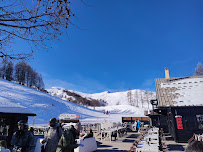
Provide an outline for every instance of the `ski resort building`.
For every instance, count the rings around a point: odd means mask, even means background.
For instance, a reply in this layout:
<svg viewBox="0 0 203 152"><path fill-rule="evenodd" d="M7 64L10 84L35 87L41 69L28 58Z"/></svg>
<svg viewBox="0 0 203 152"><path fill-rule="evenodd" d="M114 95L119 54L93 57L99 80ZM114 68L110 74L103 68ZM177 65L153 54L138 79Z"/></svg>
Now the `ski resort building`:
<svg viewBox="0 0 203 152"><path fill-rule="evenodd" d="M9 105L8 102L1 102L0 111L0 140L5 140L7 143L7 145L10 145L10 142L13 134L17 129L17 125L18 121L23 120L28 121L28 116L36 116L36 114L32 113L26 108L24 107L13 103Z"/></svg>
<svg viewBox="0 0 203 152"><path fill-rule="evenodd" d="M168 69L166 69L166 78L158 79L155 80L156 90L156 100L151 100L151 104L153 105L153 110L149 115L151 119L152 125L163 128L164 132L169 132L176 142L186 142L192 137L194 133L197 134L203 134L203 76L195 76L185 77L169 78Z"/></svg>

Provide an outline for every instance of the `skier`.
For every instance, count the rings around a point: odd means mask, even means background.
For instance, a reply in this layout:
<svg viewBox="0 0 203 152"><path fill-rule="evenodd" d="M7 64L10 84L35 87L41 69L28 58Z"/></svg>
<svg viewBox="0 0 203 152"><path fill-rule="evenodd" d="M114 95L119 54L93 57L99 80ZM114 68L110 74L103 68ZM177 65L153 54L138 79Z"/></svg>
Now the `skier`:
<svg viewBox="0 0 203 152"><path fill-rule="evenodd" d="M13 135L11 141L11 145L14 145L13 152L19 151L22 152L29 152L31 147L32 147L34 142L34 138L33 134L29 131L28 132L28 127L26 121L22 120L21 119L18 123L18 129Z"/></svg>
<svg viewBox="0 0 203 152"><path fill-rule="evenodd" d="M61 137L62 133L62 130L58 123L56 122L56 118L52 118L51 120L50 118L49 124L50 126L47 132L46 134L45 132L45 137L41 143L43 144L46 143L45 150L45 152L56 152L56 147L57 149L58 142Z"/></svg>

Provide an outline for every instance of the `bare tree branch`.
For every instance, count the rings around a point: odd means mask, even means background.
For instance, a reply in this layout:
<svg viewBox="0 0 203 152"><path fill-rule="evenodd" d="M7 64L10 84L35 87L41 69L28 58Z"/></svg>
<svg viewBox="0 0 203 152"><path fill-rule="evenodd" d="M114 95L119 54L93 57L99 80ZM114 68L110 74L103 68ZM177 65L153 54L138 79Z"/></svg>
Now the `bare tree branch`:
<svg viewBox="0 0 203 152"><path fill-rule="evenodd" d="M80 29L79 27L74 24L70 22L69 18L75 15L71 12L70 1L68 0L26 0L28 1L22 0L8 0L4 5L0 3L0 57L8 57L13 59L20 58L20 59L25 58L19 54L25 55L26 58L32 55L32 53L30 55L25 54L21 53L13 54L15 56L9 55L6 51L6 47L11 46L13 41L17 40L21 40L27 42L30 47L31 52L38 48L48 48L46 42L56 39L65 31L69 24L71 24Z"/></svg>

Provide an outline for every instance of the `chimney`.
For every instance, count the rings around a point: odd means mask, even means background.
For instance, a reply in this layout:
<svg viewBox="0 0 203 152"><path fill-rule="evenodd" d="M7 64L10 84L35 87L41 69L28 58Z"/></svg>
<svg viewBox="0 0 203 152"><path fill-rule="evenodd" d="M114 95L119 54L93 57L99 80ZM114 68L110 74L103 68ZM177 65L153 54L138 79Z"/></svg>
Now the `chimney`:
<svg viewBox="0 0 203 152"><path fill-rule="evenodd" d="M165 79L169 79L170 78L169 75L169 71L168 67L165 67Z"/></svg>

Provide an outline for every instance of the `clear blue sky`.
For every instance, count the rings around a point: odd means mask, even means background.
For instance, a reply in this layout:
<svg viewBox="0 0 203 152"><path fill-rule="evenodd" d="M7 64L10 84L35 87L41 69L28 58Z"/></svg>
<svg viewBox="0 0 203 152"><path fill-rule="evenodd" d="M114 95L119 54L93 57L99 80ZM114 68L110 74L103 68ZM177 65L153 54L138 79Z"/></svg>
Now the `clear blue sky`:
<svg viewBox="0 0 203 152"><path fill-rule="evenodd" d="M78 18L72 18L72 22L81 28L86 30L81 30L71 25L68 30L68 36L64 34L61 41L50 42L49 45L53 47L47 51L41 50L35 51L35 58L29 62L37 71L41 73L45 82L46 88L53 86L60 86L65 88L88 93L93 93L105 91L122 91L130 88L135 89L146 89L155 91L155 86L154 79L159 78L164 78L164 68L168 66L170 73L170 77L190 76L194 75L194 70L198 62L203 62L203 0L178 0L174 1L164 0L88 0L84 1L93 7L89 7L77 0L72 5L72 10Z"/></svg>

